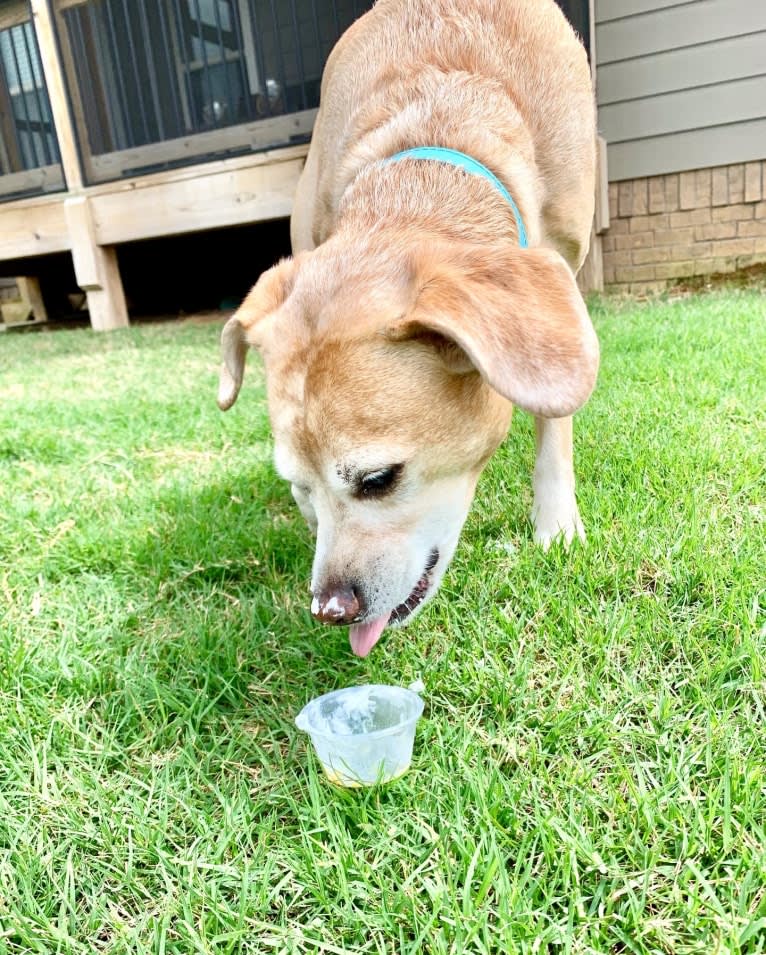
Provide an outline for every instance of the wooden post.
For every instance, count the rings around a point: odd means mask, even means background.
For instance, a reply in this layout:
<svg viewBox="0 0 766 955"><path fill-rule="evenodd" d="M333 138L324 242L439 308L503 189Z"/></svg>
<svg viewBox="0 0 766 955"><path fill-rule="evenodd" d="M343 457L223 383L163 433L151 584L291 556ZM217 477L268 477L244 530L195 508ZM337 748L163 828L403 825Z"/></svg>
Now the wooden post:
<svg viewBox="0 0 766 955"><path fill-rule="evenodd" d="M0 320L5 328L23 325L30 325L44 323L47 319L47 314L43 301L38 280L34 277L24 276L6 280L0 279L0 292L6 291L0 296Z"/></svg>
<svg viewBox="0 0 766 955"><path fill-rule="evenodd" d="M72 245L72 253L77 281L86 294L90 321L94 330L103 331L127 326L129 322L115 247L98 245L91 207L88 198L81 196L73 196L65 200L64 211ZM68 100L50 0L30 0L34 25L51 107L67 189L70 194L81 192L83 188L83 177L75 130Z"/></svg>
<svg viewBox="0 0 766 955"><path fill-rule="evenodd" d="M35 321L38 322L47 322L47 312L43 300L40 288L39 280L33 276L20 276L16 278L16 283L21 300L28 304Z"/></svg>
<svg viewBox="0 0 766 955"><path fill-rule="evenodd" d="M75 134L66 94L66 89L56 39L52 14L48 0L30 0L35 31L57 137L62 166L69 191L82 189L83 181Z"/></svg>
<svg viewBox="0 0 766 955"><path fill-rule="evenodd" d="M116 249L112 246L101 246L97 243L92 210L89 199L85 197L74 197L65 200L65 214L69 233L72 243L72 252L77 282L86 294L91 325L95 331L105 331L125 327L129 324L127 309L117 260Z"/></svg>
<svg viewBox="0 0 766 955"><path fill-rule="evenodd" d="M588 254L577 275L577 284L583 294L599 291L603 291L604 286L603 275L603 256L601 236L592 229Z"/></svg>
<svg viewBox="0 0 766 955"><path fill-rule="evenodd" d="M606 144L604 138L597 136L597 153L595 211L588 254L577 276L578 285L583 293L595 291L603 291L604 286L603 275L603 255L601 233L609 227L608 182L606 159ZM589 50L594 100L596 96L596 41L595 0L589 0Z"/></svg>

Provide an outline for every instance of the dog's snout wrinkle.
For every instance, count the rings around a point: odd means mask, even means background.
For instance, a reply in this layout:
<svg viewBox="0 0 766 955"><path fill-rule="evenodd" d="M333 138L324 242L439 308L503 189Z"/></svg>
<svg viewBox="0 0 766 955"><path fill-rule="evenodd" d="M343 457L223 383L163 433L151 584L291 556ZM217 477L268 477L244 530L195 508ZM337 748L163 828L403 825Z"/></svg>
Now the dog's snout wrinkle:
<svg viewBox="0 0 766 955"><path fill-rule="evenodd" d="M337 585L329 587L314 595L311 605L311 612L314 617L324 623L338 625L349 625L363 615L363 611L357 589L352 585Z"/></svg>

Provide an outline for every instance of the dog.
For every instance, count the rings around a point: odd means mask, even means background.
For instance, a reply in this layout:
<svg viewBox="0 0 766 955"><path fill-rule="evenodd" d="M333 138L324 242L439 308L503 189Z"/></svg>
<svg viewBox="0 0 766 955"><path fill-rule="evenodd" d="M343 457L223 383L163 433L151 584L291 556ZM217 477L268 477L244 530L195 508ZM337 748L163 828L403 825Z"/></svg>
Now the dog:
<svg viewBox="0 0 766 955"><path fill-rule="evenodd" d="M263 355L277 472L290 483L297 505L316 535L311 610L319 621L350 626L351 649L366 657L386 627L409 623L434 595L455 550L482 469L507 433L514 405L534 415L536 435L532 520L535 539L546 548L558 535L567 543L585 535L575 499L571 416L586 402L597 380L600 347L574 277L588 251L594 207L596 133L591 75L585 50L553 0L380 0L340 38L327 61L311 145L297 188L291 224L292 255L263 274L224 328L218 404L225 411L237 398L250 345Z"/></svg>

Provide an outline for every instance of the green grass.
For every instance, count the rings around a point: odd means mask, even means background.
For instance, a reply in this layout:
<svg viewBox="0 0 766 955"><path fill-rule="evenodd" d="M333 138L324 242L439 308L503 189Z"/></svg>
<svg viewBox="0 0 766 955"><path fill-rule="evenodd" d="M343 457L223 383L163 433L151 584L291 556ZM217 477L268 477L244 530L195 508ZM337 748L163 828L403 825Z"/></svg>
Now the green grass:
<svg viewBox="0 0 766 955"><path fill-rule="evenodd" d="M583 953L766 953L766 433L766 298L756 290L729 290L673 302L593 304L604 357L599 388L577 420L579 498L589 543L544 554L532 544L527 519L533 451L530 423L522 414L483 477L461 546L439 596L411 629L389 634L365 662L351 656L345 631L320 628L306 612L312 542L273 467L261 376L254 360L239 405L223 417L214 404L218 328L164 323L99 337L85 331L2 337L0 351L0 953ZM421 676L427 687L411 773L390 786L355 793L327 784L292 718L310 696L359 681L408 683Z"/></svg>

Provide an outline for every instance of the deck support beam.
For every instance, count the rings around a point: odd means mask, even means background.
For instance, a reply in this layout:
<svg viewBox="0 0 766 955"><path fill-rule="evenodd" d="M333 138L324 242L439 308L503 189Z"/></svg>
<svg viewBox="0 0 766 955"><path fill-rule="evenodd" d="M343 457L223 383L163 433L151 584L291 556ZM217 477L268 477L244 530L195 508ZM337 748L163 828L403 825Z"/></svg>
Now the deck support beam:
<svg viewBox="0 0 766 955"><path fill-rule="evenodd" d="M100 246L97 241L92 207L89 198L81 196L67 199L64 204L68 230L72 245L72 254L77 282L86 294L91 325L95 331L106 331L129 326L129 322L124 292L120 275L115 246Z"/></svg>

